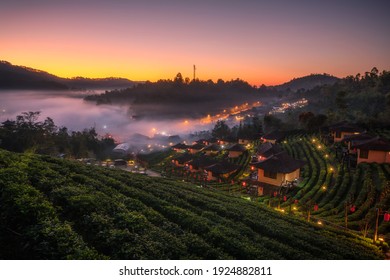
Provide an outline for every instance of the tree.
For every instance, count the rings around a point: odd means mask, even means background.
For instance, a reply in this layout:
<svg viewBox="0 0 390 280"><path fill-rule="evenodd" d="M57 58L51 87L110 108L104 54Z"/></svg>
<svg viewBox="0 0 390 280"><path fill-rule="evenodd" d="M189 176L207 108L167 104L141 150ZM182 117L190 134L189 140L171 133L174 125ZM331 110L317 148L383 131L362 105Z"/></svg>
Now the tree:
<svg viewBox="0 0 390 280"><path fill-rule="evenodd" d="M183 84L183 80L184 81L181 73L179 72L174 79L174 82L179 84Z"/></svg>
<svg viewBox="0 0 390 280"><path fill-rule="evenodd" d="M339 91L337 94L335 101L337 108L342 117L345 118L346 112L348 107L346 98L347 96L347 92L345 91Z"/></svg>
<svg viewBox="0 0 390 280"><path fill-rule="evenodd" d="M221 139L225 138L231 135L231 131L228 125L222 120L218 120L214 127L212 131L212 136L216 138Z"/></svg>
<svg viewBox="0 0 390 280"><path fill-rule="evenodd" d="M311 132L314 132L320 129L325 123L328 117L322 114L317 114L319 115L314 116L308 120L307 125L307 130Z"/></svg>
<svg viewBox="0 0 390 280"><path fill-rule="evenodd" d="M304 125L306 126L309 120L314 117L314 113L310 112L304 112L299 115L299 122L300 122Z"/></svg>
<svg viewBox="0 0 390 280"><path fill-rule="evenodd" d="M273 130L280 129L282 125L282 120L272 115L266 114L268 115L265 115L263 120L264 124L264 130L268 132L272 131Z"/></svg>

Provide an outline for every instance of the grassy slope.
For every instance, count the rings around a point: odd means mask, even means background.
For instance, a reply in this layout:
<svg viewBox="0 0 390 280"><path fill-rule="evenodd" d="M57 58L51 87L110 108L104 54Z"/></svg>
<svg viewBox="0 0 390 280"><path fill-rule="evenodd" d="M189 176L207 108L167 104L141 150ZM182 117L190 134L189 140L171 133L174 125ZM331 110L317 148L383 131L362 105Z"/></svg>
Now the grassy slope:
<svg viewBox="0 0 390 280"><path fill-rule="evenodd" d="M162 178L153 178L131 174L121 171L85 166L78 163L34 155L19 155L0 150L0 249L0 258L5 259L99 259L103 258L122 259L324 259L374 259L382 257L377 249L358 237L328 228L324 228L278 213L242 199L228 196L222 193L201 189L189 184L173 182Z"/></svg>

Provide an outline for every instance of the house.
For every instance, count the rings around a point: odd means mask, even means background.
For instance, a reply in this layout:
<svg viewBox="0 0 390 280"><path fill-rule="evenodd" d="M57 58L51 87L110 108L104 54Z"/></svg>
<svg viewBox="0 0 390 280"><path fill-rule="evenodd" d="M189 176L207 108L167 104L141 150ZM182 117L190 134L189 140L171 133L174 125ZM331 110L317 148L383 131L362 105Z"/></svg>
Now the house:
<svg viewBox="0 0 390 280"><path fill-rule="evenodd" d="M171 149L172 149L177 152L182 153L186 152L186 151L189 146L185 145L187 144L182 143L178 143L178 144L172 146Z"/></svg>
<svg viewBox="0 0 390 280"><path fill-rule="evenodd" d="M243 146L240 144L235 144L233 145L227 149L226 149L228 152L228 157L231 158L236 158L240 156L245 152L248 150Z"/></svg>
<svg viewBox="0 0 390 280"><path fill-rule="evenodd" d="M222 178L227 178L232 174L239 169L239 166L227 162L223 162L221 163L217 163L209 166L204 169L207 171L207 180L209 181L213 181L218 180Z"/></svg>
<svg viewBox="0 0 390 280"><path fill-rule="evenodd" d="M216 138L210 138L203 141L205 142L203 144L207 145L216 144L218 143L218 139Z"/></svg>
<svg viewBox="0 0 390 280"><path fill-rule="evenodd" d="M167 141L164 142L173 143L177 143L181 141L182 140L180 136L178 135L170 135L172 136L168 136Z"/></svg>
<svg viewBox="0 0 390 280"><path fill-rule="evenodd" d="M249 145L251 144L262 137L262 134L253 134L255 135L245 136L240 136L238 139L238 143L242 145Z"/></svg>
<svg viewBox="0 0 390 280"><path fill-rule="evenodd" d="M195 154L201 151L205 146L205 145L197 143L188 147L188 151L192 154Z"/></svg>
<svg viewBox="0 0 390 280"><path fill-rule="evenodd" d="M238 139L238 143L242 145L246 145L250 144L255 140L252 140L246 137L243 137Z"/></svg>
<svg viewBox="0 0 390 280"><path fill-rule="evenodd" d="M212 144L207 146L200 151L204 152L204 153L209 156L210 155L214 155L218 153L221 149L219 145L215 144Z"/></svg>
<svg viewBox="0 0 390 280"><path fill-rule="evenodd" d="M228 137L218 140L218 144L221 145L221 146L223 149L225 145L226 146L236 143L236 139L231 137Z"/></svg>
<svg viewBox="0 0 390 280"><path fill-rule="evenodd" d="M188 162L189 170L192 172L203 172L205 168L218 162L212 158L206 156L202 156L200 157L195 158Z"/></svg>
<svg viewBox="0 0 390 280"><path fill-rule="evenodd" d="M126 167L127 165L127 161L122 159L118 159L114 160L114 166L119 167Z"/></svg>
<svg viewBox="0 0 390 280"><path fill-rule="evenodd" d="M175 166L180 167L182 167L186 165L187 163L193 159L193 156L191 154L185 153L178 156L173 159L172 158L172 162Z"/></svg>
<svg viewBox="0 0 390 280"><path fill-rule="evenodd" d="M194 142L192 143L194 144L198 144L207 145L207 139L202 138L202 139L197 140Z"/></svg>
<svg viewBox="0 0 390 280"><path fill-rule="evenodd" d="M273 144L270 142L265 142L258 147L256 155L257 155L257 159L258 161L262 161L266 159L275 154L277 154L281 152L283 150L277 145Z"/></svg>
<svg viewBox="0 0 390 280"><path fill-rule="evenodd" d="M285 133L280 131L273 131L273 132L266 134L260 139L264 142L269 142L273 144L279 142L285 138Z"/></svg>
<svg viewBox="0 0 390 280"><path fill-rule="evenodd" d="M339 142L343 140L345 136L352 135L356 135L365 132L365 130L361 128L354 125L343 122L342 123L334 125L329 127L329 131L332 137L334 143Z"/></svg>
<svg viewBox="0 0 390 280"><path fill-rule="evenodd" d="M371 140L369 140L363 143L353 146L352 147L357 149L357 164L364 162L371 163L390 163L390 143L388 140L380 138L376 138Z"/></svg>
<svg viewBox="0 0 390 280"><path fill-rule="evenodd" d="M127 143L122 143L120 144L119 144L114 148L112 152L121 156L124 156L130 152L130 145Z"/></svg>
<svg viewBox="0 0 390 280"><path fill-rule="evenodd" d="M348 152L351 154L356 154L357 151L355 147L356 146L363 143L374 140L379 138L366 133L361 133L359 134L348 135L344 137L343 142L345 142L348 146Z"/></svg>
<svg viewBox="0 0 390 280"><path fill-rule="evenodd" d="M275 154L264 160L260 162L254 163L251 165L258 169L257 170L258 175L257 179L264 187L264 192L266 189L266 193L272 193L273 190L280 188L284 183L291 182L300 177L300 169L305 163L304 161L295 159L290 156L284 151L277 154Z"/></svg>

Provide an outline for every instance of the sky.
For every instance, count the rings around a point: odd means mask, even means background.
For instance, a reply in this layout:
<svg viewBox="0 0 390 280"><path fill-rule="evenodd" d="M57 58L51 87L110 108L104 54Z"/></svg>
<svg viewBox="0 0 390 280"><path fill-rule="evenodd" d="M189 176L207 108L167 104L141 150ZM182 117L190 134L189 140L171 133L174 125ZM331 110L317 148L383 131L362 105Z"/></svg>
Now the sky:
<svg viewBox="0 0 390 280"><path fill-rule="evenodd" d="M276 85L292 79L313 73L326 73L341 77L369 71L375 66L380 70L390 70L390 0L361 1L357 0L329 0L325 1L293 0L224 0L165 0L134 0L65 0L1 0L0 5L0 60L5 60L17 65L23 65L42 70L63 77L123 77L137 81L171 79L179 72L185 77L193 78L193 64L196 64L196 77L203 80L211 79L215 81L220 78L226 80L240 78L254 85Z"/></svg>

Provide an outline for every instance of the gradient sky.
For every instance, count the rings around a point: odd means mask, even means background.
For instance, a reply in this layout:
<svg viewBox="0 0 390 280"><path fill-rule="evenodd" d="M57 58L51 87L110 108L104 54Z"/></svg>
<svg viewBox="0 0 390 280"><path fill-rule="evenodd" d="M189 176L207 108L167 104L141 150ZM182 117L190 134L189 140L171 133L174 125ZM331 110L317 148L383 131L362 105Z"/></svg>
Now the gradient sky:
<svg viewBox="0 0 390 280"><path fill-rule="evenodd" d="M93 77L119 76L135 80L151 80L172 78L180 71L184 77L192 77L192 65L197 64L197 78L215 80L219 78L226 80L241 78L255 85L264 84L269 85L281 83L293 78L313 73L327 73L341 77L369 71L375 66L380 70L390 70L390 0L359 1L355 0L323 1L295 0L240 0L236 1L208 0L185 1L169 0L145 0L139 1L117 0L65 0L1 0L0 5L0 59L19 65L24 65L43 70L64 77L84 76Z"/></svg>

